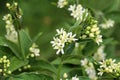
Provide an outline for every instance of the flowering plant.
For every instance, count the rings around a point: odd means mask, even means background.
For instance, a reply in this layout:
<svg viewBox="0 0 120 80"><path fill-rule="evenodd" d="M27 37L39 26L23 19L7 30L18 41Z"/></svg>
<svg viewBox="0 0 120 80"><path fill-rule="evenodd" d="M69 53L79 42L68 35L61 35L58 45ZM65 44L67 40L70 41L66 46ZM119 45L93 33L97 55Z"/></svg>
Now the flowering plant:
<svg viewBox="0 0 120 80"><path fill-rule="evenodd" d="M112 38L110 37L111 33L104 33L108 30L114 27L115 23L115 21L111 19L102 19L100 21L98 17L101 17L101 14L99 15L93 11L88 7L84 8L80 3L79 0L58 0L58 2L54 5L58 5L56 6L61 9L65 9L70 14L70 18L71 22L68 22L67 25L63 25L60 29L56 29L56 33L53 38L50 42L51 45L54 50L57 57L54 57L51 61L47 61L40 58L40 51L39 47L36 43L36 40L41 36L41 32L33 38L30 37L30 36L24 28L23 30L23 23L22 21L23 17L23 13L17 2L10 3L6 3L6 7L8 8L9 12L9 13L4 16L3 17L3 21L5 22L5 26L6 32L5 36L0 36L0 79L3 80L56 80L107 80L119 80L120 74L120 62L118 62L114 59L110 58L113 56L109 56L109 46L114 46L118 43ZM112 42L114 43L109 43ZM103 18L103 14L102 17Z"/></svg>

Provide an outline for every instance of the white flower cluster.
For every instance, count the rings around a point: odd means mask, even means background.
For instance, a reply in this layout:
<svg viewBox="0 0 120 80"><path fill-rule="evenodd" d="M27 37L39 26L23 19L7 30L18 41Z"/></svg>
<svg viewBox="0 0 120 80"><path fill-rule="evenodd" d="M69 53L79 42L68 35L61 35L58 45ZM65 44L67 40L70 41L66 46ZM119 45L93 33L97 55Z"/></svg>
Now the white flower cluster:
<svg viewBox="0 0 120 80"><path fill-rule="evenodd" d="M93 63L89 62L86 57L84 60L81 60L81 64L85 69L86 72L88 76L91 80L97 80L96 72L94 67Z"/></svg>
<svg viewBox="0 0 120 80"><path fill-rule="evenodd" d="M54 41L49 42L51 43L53 48L57 50L56 54L59 54L61 52L63 55L64 53L63 47L64 48L66 43L70 43L75 41L78 39L75 38L76 34L73 35L72 32L67 33L62 27L59 31L59 29L55 30L57 31L56 37L53 38Z"/></svg>
<svg viewBox="0 0 120 80"><path fill-rule="evenodd" d="M67 9L72 12L71 15L72 16L77 20L83 21L82 20L84 21L88 15L88 14L87 10L82 7L82 5L78 4L80 5L74 5L76 4L72 5L69 5L71 6Z"/></svg>
<svg viewBox="0 0 120 80"><path fill-rule="evenodd" d="M95 24L91 26L87 26L84 31L80 37L81 39L85 39L88 38L92 39L99 45L102 41L102 35L100 35L100 30L98 26L96 25L98 24Z"/></svg>
<svg viewBox="0 0 120 80"><path fill-rule="evenodd" d="M113 20L109 19L104 23L100 24L100 27L104 29L107 29L113 27L115 23Z"/></svg>
<svg viewBox="0 0 120 80"><path fill-rule="evenodd" d="M62 8L66 5L67 5L68 1L67 3L67 0L59 0L58 3L57 7Z"/></svg>
<svg viewBox="0 0 120 80"><path fill-rule="evenodd" d="M10 67L10 60L6 58L8 57L6 56L2 56L4 57L0 58L0 77L2 73L4 77L5 76L8 74L11 74L11 71L7 69Z"/></svg>
<svg viewBox="0 0 120 80"><path fill-rule="evenodd" d="M64 73L63 78L65 79L59 79L62 80L79 80L79 78L77 78L77 75L73 77L71 78L73 79L67 79L68 76L67 73Z"/></svg>
<svg viewBox="0 0 120 80"><path fill-rule="evenodd" d="M8 14L4 16L3 19L6 23L6 27L5 25L7 34L4 36L9 40L15 42L19 41L18 40L18 34L14 27L11 14Z"/></svg>
<svg viewBox="0 0 120 80"><path fill-rule="evenodd" d="M99 62L100 66L100 68L98 68L99 73L97 74L101 76L104 74L102 73L110 73L115 76L120 76L120 62L116 63L115 61L117 60L113 59L115 60L109 59L105 59L107 60L103 60L102 62Z"/></svg>
<svg viewBox="0 0 120 80"><path fill-rule="evenodd" d="M100 46L97 51L94 55L93 57L95 61L96 59L97 62L105 59L106 55L104 52L104 47L106 46Z"/></svg>
<svg viewBox="0 0 120 80"><path fill-rule="evenodd" d="M29 50L31 53L31 57L38 56L40 56L40 50L36 44L34 42L31 47L30 46Z"/></svg>

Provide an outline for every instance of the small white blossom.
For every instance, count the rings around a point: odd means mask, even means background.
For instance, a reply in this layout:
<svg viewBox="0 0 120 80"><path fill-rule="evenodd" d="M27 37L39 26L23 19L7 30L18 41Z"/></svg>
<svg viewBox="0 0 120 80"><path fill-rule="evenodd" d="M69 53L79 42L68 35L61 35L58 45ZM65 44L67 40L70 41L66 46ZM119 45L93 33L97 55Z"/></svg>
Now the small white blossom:
<svg viewBox="0 0 120 80"><path fill-rule="evenodd" d="M98 45L102 42L103 42L102 39L102 35L97 35L97 38L96 36L95 41Z"/></svg>
<svg viewBox="0 0 120 80"><path fill-rule="evenodd" d="M98 26L96 25L98 24L94 24L90 26L88 26L83 30L85 31L81 34L80 38L83 39L89 38L94 40L98 45L102 42L102 35L100 35L100 31L101 32Z"/></svg>
<svg viewBox="0 0 120 80"><path fill-rule="evenodd" d="M87 67L88 62L87 58L84 58L84 60L81 60L81 65L85 67L86 65Z"/></svg>
<svg viewBox="0 0 120 80"><path fill-rule="evenodd" d="M88 15L88 14L87 10L82 7L82 5L78 4L80 5L74 5L76 4L72 5L69 5L71 6L67 9L72 12L71 15L72 16L74 16L72 17L76 19L77 20L81 20L79 21L85 20ZM83 18L84 18L84 19L83 20Z"/></svg>
<svg viewBox="0 0 120 80"><path fill-rule="evenodd" d="M104 52L104 46L100 46L97 51L94 55L94 57L93 55L94 60L99 61L104 60L106 55Z"/></svg>
<svg viewBox="0 0 120 80"><path fill-rule="evenodd" d="M78 79L76 75L75 77L72 77L72 80L79 80L79 77Z"/></svg>
<svg viewBox="0 0 120 80"><path fill-rule="evenodd" d="M68 1L67 3L67 0L59 0L58 3L57 7L62 8L66 5L67 5Z"/></svg>
<svg viewBox="0 0 120 80"><path fill-rule="evenodd" d="M72 43L70 42L75 41L78 39L75 38L76 34L73 35L71 31L69 34L68 32L68 42Z"/></svg>
<svg viewBox="0 0 120 80"><path fill-rule="evenodd" d="M109 19L104 23L100 24L100 27L104 29L107 29L113 27L115 23L113 20Z"/></svg>
<svg viewBox="0 0 120 80"><path fill-rule="evenodd" d="M69 43L73 42L77 40L75 37L76 37L76 34L72 34L72 32L67 33L62 27L59 31L59 29L56 29L57 32L56 37L53 37L53 41L49 42L52 44L53 49L57 50L56 54L62 53L63 55L64 53L64 51L65 43Z"/></svg>
<svg viewBox="0 0 120 80"><path fill-rule="evenodd" d="M29 48L30 52L34 54L36 56L40 56L39 52L40 54L40 49L38 47L34 42L33 45Z"/></svg>

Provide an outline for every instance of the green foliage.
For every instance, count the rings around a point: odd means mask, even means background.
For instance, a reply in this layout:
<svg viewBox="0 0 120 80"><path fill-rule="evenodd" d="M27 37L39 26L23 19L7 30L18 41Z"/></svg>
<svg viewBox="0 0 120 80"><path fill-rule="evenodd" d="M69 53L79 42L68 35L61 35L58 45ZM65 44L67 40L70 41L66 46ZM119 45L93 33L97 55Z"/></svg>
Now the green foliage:
<svg viewBox="0 0 120 80"><path fill-rule="evenodd" d="M54 79L46 75L34 73L23 73L17 76L8 78L7 80L29 80L27 79L32 80L40 80L38 79L45 80L52 80Z"/></svg>
<svg viewBox="0 0 120 80"><path fill-rule="evenodd" d="M64 9L60 9L56 8L57 4L57 0L48 0L50 1L44 0L23 1L19 0L21 1L17 1L21 4L15 8L14 0L13 3L14 7L10 8L8 7L9 11L12 16L13 24L18 35L18 41L14 42L8 39L4 36L3 36L5 32L3 29L5 24L1 20L0 29L1 27L0 36L0 58L4 57L2 56L7 56L10 61L10 67L7 69L12 72L11 74L7 74L5 77L1 71L0 74L0 78L2 74L2 77L6 80L60 80L60 78L64 80L65 80L64 73L67 73L67 76L68 80L72 80L72 77L76 77L80 80L91 80L88 74L87 75L87 71L81 62L81 60L85 58L88 59L88 62L86 65L91 65L89 63L93 63L94 69L98 78L98 80L119 80L119 76L115 77L113 76L114 74L105 73L102 77L97 75L100 64L94 59L94 55L98 53L97 52L100 46L104 46L105 57L108 58L115 58L118 62L120 61L119 56L119 47L120 49L119 42L120 38L118 33L120 28L118 27L120 24L120 0L98 0L100 1L92 0L66 0L68 1L68 5L66 5ZM64 44L64 54L61 54L55 55L55 53L52 49L50 42L51 41L54 34L56 28L61 28L61 27L65 28L67 32L71 32L76 35L77 40L75 41L69 42L71 43L67 42ZM70 16L70 13L67 12L69 5L74 4L79 4L79 2L83 6L88 9L88 16L85 20L81 21L79 20L77 21ZM83 39L80 38L82 34L84 34L87 27L90 27L95 24L99 26L96 27L100 27L101 33L103 37L103 43L102 43L98 45L96 44L94 38L90 38L90 37ZM115 21L114 27L108 29L104 29L101 27L99 25L107 21L109 19L111 19ZM40 56L31 55L35 52L37 53L37 49L32 49L33 52L30 51L31 46L32 48L33 43L37 43L39 46L36 47L40 48ZM6 6L2 4L2 11L7 12L5 11L4 10L4 6ZM23 13L19 7L20 6L22 7ZM2 12L0 12L0 19L2 15ZM19 16L23 16L24 17L20 18L19 17ZM7 1L1 1L4 3ZM99 58L99 55L96 56ZM85 15L84 13L84 17L85 19ZM117 45L118 49L116 47Z"/></svg>

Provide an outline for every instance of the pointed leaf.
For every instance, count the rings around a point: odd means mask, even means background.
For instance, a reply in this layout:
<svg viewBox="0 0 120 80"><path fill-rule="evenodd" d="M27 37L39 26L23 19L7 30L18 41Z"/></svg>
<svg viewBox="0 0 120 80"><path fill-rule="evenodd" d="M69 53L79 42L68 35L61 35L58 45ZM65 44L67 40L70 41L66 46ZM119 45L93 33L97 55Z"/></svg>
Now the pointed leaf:
<svg viewBox="0 0 120 80"><path fill-rule="evenodd" d="M14 71L18 69L23 66L28 64L28 60L24 60L24 61L19 59L15 57L11 57L13 58L10 58L10 64L11 62L9 69L9 70L13 72Z"/></svg>
<svg viewBox="0 0 120 80"><path fill-rule="evenodd" d="M29 52L29 48L31 47L32 43L32 41L29 36L24 30L20 30L19 32L20 40L20 46L22 53L23 58L24 56L24 60L25 58Z"/></svg>

